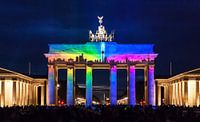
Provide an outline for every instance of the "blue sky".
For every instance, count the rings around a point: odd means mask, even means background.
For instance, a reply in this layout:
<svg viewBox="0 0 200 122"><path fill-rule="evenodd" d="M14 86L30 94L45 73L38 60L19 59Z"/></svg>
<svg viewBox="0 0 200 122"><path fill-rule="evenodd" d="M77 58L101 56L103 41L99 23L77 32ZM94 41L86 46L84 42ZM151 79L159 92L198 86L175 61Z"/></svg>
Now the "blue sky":
<svg viewBox="0 0 200 122"><path fill-rule="evenodd" d="M125 0L121 1L111 0L100 0L102 1L86 0L83 1L79 0L36 0L32 1L22 0L1 0L0 3L0 66L6 68L24 73L28 73L28 62L32 62L32 70L33 74L46 74L47 68L47 61L43 54L48 51L48 43L85 43L88 39L88 30L92 30L95 31L98 25L97 15L104 15L104 24L108 31L115 30L115 41L119 43L155 43L155 50L159 55L156 61L156 74L169 74L169 62L173 61L173 72L176 74L191 69L199 67L200 65L199 47L200 43L200 1L196 0Z"/></svg>

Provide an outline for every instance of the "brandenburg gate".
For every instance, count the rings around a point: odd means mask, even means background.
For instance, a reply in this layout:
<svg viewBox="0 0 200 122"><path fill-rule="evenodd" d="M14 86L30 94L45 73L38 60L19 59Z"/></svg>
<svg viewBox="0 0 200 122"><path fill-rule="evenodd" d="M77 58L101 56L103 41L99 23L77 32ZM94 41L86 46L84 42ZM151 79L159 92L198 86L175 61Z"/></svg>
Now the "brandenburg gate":
<svg viewBox="0 0 200 122"><path fill-rule="evenodd" d="M92 75L93 69L110 69L110 105L117 105L117 69L127 69L127 89L128 105L136 105L136 69L144 69L144 75L145 83L144 87L145 90L144 94L146 103L151 105L155 105L155 93L154 70L154 61L158 54L155 53L153 49L154 45L152 44L119 44L112 41L114 39L114 35L113 31L110 35L107 35L105 28L102 24L103 17L98 17L99 21L98 29L94 35L90 30L89 35L90 42L83 44L49 44L49 52L44 55L48 58L48 76L47 101L48 105L57 105L58 93L57 87L58 81L58 69L66 69L67 73L66 104L69 105L74 105L75 93L75 69L86 69L86 106L92 105L92 95L93 97L92 89L93 79Z"/></svg>

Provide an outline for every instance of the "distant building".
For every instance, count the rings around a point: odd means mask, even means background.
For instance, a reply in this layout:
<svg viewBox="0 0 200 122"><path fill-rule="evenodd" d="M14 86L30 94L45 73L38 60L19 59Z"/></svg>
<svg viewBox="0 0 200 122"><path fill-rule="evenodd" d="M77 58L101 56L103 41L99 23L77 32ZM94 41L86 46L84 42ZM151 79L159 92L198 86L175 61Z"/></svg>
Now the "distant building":
<svg viewBox="0 0 200 122"><path fill-rule="evenodd" d="M12 71L2 68L0 68L0 105L1 107L6 106L10 106L17 105L21 106L30 105L44 105L46 100L45 96L46 96L46 88L47 79L43 78L34 78Z"/></svg>
<svg viewBox="0 0 200 122"><path fill-rule="evenodd" d="M156 92L157 104L157 105L166 104L181 106L199 106L200 102L200 68L199 68L192 70L182 73L179 74L169 78L159 78L155 79L157 88Z"/></svg>

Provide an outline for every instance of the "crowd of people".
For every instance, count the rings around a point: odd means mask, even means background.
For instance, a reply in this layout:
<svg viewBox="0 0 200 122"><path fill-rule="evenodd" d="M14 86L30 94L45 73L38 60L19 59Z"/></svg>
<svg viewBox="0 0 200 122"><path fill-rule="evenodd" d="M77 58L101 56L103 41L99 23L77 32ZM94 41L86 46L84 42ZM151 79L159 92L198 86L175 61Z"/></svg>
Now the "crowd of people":
<svg viewBox="0 0 200 122"><path fill-rule="evenodd" d="M90 121L99 122L178 122L176 121L185 122L195 122L200 121L200 107L193 107L191 108L187 107L165 106L154 107L152 106L133 106L135 107L119 105L120 106L106 106L100 105L98 106L94 106L86 108L84 107L86 106L32 106L18 107L20 106L6 107L0 108L0 122L50 122L80 122L78 121L86 122Z"/></svg>

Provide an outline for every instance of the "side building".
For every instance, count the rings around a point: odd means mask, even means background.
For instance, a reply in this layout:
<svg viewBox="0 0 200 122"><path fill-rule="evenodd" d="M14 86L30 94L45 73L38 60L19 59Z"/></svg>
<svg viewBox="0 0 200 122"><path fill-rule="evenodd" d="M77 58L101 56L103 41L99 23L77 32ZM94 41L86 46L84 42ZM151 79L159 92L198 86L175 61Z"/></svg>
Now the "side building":
<svg viewBox="0 0 200 122"><path fill-rule="evenodd" d="M196 68L198 69L191 70L174 76L169 78L159 78L155 79L156 83L156 91L157 105L166 104L170 105L183 106L191 106L189 107L195 106L199 106L200 102L200 68Z"/></svg>
<svg viewBox="0 0 200 122"><path fill-rule="evenodd" d="M38 77L35 78L28 76L12 71L2 68L0 68L0 105L1 107L8 106L12 106L17 105L21 106L32 105L42 105L46 104L46 84L48 80L46 78L42 78Z"/></svg>

